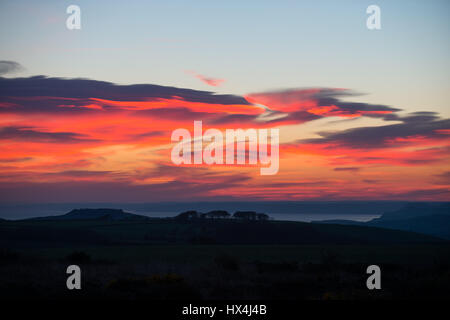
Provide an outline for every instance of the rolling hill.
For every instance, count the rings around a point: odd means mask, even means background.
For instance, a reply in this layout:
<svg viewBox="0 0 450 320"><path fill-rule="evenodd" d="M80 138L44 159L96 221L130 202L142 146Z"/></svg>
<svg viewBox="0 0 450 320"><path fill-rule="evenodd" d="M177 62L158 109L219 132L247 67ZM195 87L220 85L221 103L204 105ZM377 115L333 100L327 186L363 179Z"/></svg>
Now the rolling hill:
<svg viewBox="0 0 450 320"><path fill-rule="evenodd" d="M411 203L398 210L384 213L381 217L365 222L360 222L345 220L327 220L318 222L316 223L329 224L338 224L358 226L365 226L385 228L399 230L415 232L434 236L450 240L450 204L448 203L433 204L423 203Z"/></svg>
<svg viewBox="0 0 450 320"><path fill-rule="evenodd" d="M27 220L49 221L58 220L97 220L120 221L142 221L149 220L150 218L140 215L125 212L121 209L116 209L100 208L98 209L74 209L67 213L63 215L31 218Z"/></svg>
<svg viewBox="0 0 450 320"><path fill-rule="evenodd" d="M86 244L91 245L102 244L242 244L375 244L441 243L441 239L431 236L410 232L385 229L376 227L334 224L319 224L298 222L276 221L254 221L230 219L206 219L186 220L149 218L113 209L79 209L60 216L46 217L15 221L3 221L0 225L0 242L4 244L19 245L31 244L35 246L52 244L62 246L68 244Z"/></svg>

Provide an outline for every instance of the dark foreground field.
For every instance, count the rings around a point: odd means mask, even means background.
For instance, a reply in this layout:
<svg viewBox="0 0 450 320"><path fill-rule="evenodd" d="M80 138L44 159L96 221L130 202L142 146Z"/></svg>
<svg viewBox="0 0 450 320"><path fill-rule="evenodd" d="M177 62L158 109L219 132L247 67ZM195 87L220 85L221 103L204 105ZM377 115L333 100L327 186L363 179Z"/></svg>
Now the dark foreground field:
<svg viewBox="0 0 450 320"><path fill-rule="evenodd" d="M450 299L450 244L435 238L407 232L355 226L320 225L284 222L196 221L153 220L145 222L77 221L4 221L0 223L0 299L74 299L243 299L437 299ZM78 264L82 271L82 290L69 291L66 287L66 267L71 264ZM380 265L382 273L382 289L369 291L366 287L366 267L372 264ZM280 244L274 245L277 238Z"/></svg>

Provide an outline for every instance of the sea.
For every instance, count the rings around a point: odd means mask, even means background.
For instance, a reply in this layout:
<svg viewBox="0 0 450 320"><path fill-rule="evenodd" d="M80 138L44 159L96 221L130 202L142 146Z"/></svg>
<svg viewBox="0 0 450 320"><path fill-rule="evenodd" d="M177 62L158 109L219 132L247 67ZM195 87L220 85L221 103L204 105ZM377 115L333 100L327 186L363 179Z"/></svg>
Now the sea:
<svg viewBox="0 0 450 320"><path fill-rule="evenodd" d="M140 210L133 207L134 206L127 207L127 205L96 205L88 204L84 205L76 204L40 205L32 204L18 204L14 205L10 204L6 205L0 203L0 219L17 220L36 217L60 215L64 214L75 208L105 207L116 208L120 208L127 212L146 216L154 218L169 218L174 217L184 210L173 211L151 210ZM351 220L361 222L365 222L381 216L381 213L365 212L360 213L356 212L345 213L341 212L333 212L333 206L329 207L330 212L304 212L278 212L269 210L259 211L268 214L271 220L286 221L294 221L307 222L329 220ZM230 213L235 212L229 210ZM206 210L201 212L208 212ZM189 210L190 208L185 209Z"/></svg>

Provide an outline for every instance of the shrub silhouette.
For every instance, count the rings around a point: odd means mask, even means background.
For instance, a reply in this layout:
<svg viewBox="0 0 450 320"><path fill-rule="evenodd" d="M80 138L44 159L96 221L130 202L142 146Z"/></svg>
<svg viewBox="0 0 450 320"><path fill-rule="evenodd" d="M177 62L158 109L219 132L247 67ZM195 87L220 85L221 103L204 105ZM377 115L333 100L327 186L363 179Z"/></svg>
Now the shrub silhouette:
<svg viewBox="0 0 450 320"><path fill-rule="evenodd" d="M200 213L196 211L192 210L191 210L180 213L175 218L175 219L182 220L187 220L200 218Z"/></svg>
<svg viewBox="0 0 450 320"><path fill-rule="evenodd" d="M225 270L230 271L238 271L239 269L239 264L236 258L227 254L222 254L216 257L215 257L214 261L216 265Z"/></svg>
<svg viewBox="0 0 450 320"><path fill-rule="evenodd" d="M257 213L253 211L236 211L233 215L233 217L237 219L250 220L256 220L257 216Z"/></svg>
<svg viewBox="0 0 450 320"><path fill-rule="evenodd" d="M285 262L273 263L267 262L255 261L255 265L258 272L259 273L266 273L264 272L272 273L281 272L279 273L286 272L294 272L298 271L298 263L295 261L289 262Z"/></svg>
<svg viewBox="0 0 450 320"><path fill-rule="evenodd" d="M230 217L230 215L227 211L221 210L214 210L204 214L205 219L206 218L210 218L214 219L219 218L226 218Z"/></svg>
<svg viewBox="0 0 450 320"><path fill-rule="evenodd" d="M176 300L181 299L198 299L201 297L199 293L185 281L181 275L174 273L169 273L165 274L156 274L148 276L129 278L120 278L112 280L106 286L106 290L111 291L119 292L131 294L131 297L139 299L141 298L146 299L172 299Z"/></svg>
<svg viewBox="0 0 450 320"><path fill-rule="evenodd" d="M84 264L92 262L91 256L88 254L82 251L75 251L68 255L67 255L65 260L69 262L69 263L78 264Z"/></svg>
<svg viewBox="0 0 450 320"><path fill-rule="evenodd" d="M1 249L0 252L0 264L10 263L18 261L19 259L20 258L18 253L16 252L5 249Z"/></svg>
<svg viewBox="0 0 450 320"><path fill-rule="evenodd" d="M331 269L336 267L340 265L341 264L340 257L337 253L333 252L334 251L324 250L326 251L322 251L321 255L320 262L323 266L328 267Z"/></svg>
<svg viewBox="0 0 450 320"><path fill-rule="evenodd" d="M260 220L264 220L262 221L269 220L269 216L267 214L263 213L257 213L257 219Z"/></svg>

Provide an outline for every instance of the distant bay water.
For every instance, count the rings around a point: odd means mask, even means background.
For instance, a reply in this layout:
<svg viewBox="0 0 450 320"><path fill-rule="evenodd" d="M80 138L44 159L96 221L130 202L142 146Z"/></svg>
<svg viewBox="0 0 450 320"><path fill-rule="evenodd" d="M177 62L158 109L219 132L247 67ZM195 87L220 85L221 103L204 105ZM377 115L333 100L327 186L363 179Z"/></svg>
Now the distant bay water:
<svg viewBox="0 0 450 320"><path fill-rule="evenodd" d="M380 215L372 214L337 214L329 213L331 214L317 213L274 213L266 212L272 220L283 221L290 221L307 222L327 220L333 220L337 219L342 220L349 220L361 222L365 222L380 217ZM129 211L129 212L155 218L167 218L174 217L180 213L176 212L149 212Z"/></svg>
<svg viewBox="0 0 450 320"><path fill-rule="evenodd" d="M173 217L184 211L191 210L196 210L200 212L207 212L213 210L225 210L231 213L238 211L253 211L267 213L272 220L285 221L300 221L305 222L342 219L364 222L381 216L384 212L395 210L401 207L403 203L387 202L334 202L318 201L316 202L215 202L193 203L142 203L138 204L122 203L97 203L25 204L0 204L0 218L4 219L15 220L37 217L60 215L67 213L73 209L88 208L105 208L122 209L128 212L156 218L166 218Z"/></svg>

